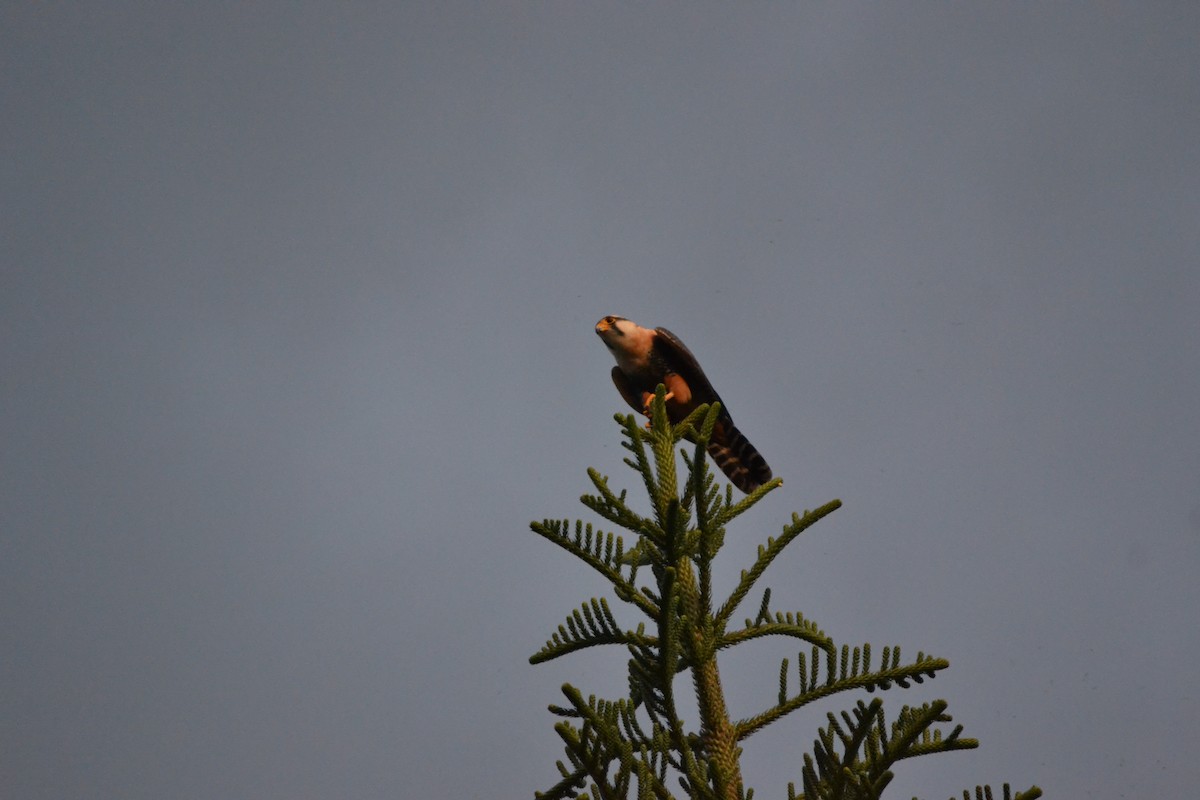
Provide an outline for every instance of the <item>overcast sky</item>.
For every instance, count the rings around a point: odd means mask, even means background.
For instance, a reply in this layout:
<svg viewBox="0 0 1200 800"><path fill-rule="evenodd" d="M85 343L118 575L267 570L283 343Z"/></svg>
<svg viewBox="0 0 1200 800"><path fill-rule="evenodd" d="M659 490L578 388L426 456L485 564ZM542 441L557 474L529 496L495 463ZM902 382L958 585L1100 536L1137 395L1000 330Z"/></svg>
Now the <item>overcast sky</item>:
<svg viewBox="0 0 1200 800"><path fill-rule="evenodd" d="M591 328L606 313L670 328L685 341L784 485L730 531L717 585L726 590L791 513L841 497L845 507L807 533L765 576L778 608L802 611L838 641L946 656L952 667L930 683L885 695L889 709L942 697L981 749L900 764L893 796L944 798L980 782L1042 785L1052 797L1190 797L1200 783L1197 741L1200 579L1200 4L660 3L6 3L0 11L0 454L0 795L20 800L102 799L525 797L554 783L560 750L547 709L564 681L613 698L625 688L623 653L585 652L543 667L526 662L573 607L607 588L592 572L527 530L530 519L593 516L578 503L592 465L637 492L638 478L622 466L610 358ZM791 717L746 741L744 771L758 798L783 797L826 714L859 698L846 695ZM732 714L748 717L773 701L786 644L760 642L722 662Z"/></svg>

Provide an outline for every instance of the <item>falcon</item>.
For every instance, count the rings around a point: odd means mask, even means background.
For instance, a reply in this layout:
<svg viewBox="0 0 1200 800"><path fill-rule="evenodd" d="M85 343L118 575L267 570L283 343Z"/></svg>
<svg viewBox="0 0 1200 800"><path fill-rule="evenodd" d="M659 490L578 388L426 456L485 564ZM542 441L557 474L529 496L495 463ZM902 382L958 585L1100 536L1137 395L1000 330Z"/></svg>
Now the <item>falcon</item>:
<svg viewBox="0 0 1200 800"><path fill-rule="evenodd" d="M744 493L750 493L771 478L771 470L757 450L735 426L727 408L708 380L693 354L674 334L662 327L648 329L622 317L609 315L602 318L594 329L616 360L612 373L613 381L624 400L636 411L647 416L657 385L661 383L666 387L666 410L671 423L678 423L699 405L721 401L721 411L706 449L731 482Z"/></svg>

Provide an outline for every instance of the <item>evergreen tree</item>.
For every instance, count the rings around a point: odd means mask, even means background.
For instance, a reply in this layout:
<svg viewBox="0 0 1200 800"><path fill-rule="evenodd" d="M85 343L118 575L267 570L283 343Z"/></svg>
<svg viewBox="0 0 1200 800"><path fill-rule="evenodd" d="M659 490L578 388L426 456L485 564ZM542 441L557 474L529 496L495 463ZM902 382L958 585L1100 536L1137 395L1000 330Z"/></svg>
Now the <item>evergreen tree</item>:
<svg viewBox="0 0 1200 800"><path fill-rule="evenodd" d="M530 524L534 531L586 563L611 583L616 598L648 618L631 630L618 624L606 599L591 599L574 611L530 661L536 664L596 645L621 645L628 649L628 697L606 701L564 684L567 706L550 706L568 759L557 764L561 779L537 798L645 799L750 800L754 791L745 787L740 765L741 743L753 733L816 700L850 690L882 691L923 682L948 666L948 661L921 653L903 662L899 647L884 647L876 664L870 645L840 647L814 623L798 613L771 611L769 588L764 591L756 615L733 628L732 616L773 560L806 529L841 506L837 500L792 518L777 537L769 538L730 595L717 605L712 595L712 564L730 523L782 483L777 478L735 502L732 487L719 488L708 468L704 448L716 422L720 405L702 406L677 425L671 425L665 412L664 387L659 385L647 431L630 415L617 415L630 456L624 461L641 475L654 513L644 517L628 507L625 491L613 492L607 477L588 469L597 494L581 497L584 504L609 522L635 534L635 544L626 550L624 538L578 521L546 520ZM800 793L789 783L788 800L880 798L901 758L977 747L975 739L962 738L941 700L914 707L905 706L889 721L877 696L839 715L829 714L800 770ZM718 651L771 635L799 640L793 689L789 659L781 661L777 704L751 716L734 720L727 710L717 660ZM688 730L677 709L675 677L690 670L701 725L698 731ZM695 448L681 450L686 470L680 486L675 447L686 438ZM1031 800L1042 795L1036 786L1014 796L1005 784L1004 800ZM989 787L976 787L977 800L992 800ZM685 794L671 793L676 781Z"/></svg>

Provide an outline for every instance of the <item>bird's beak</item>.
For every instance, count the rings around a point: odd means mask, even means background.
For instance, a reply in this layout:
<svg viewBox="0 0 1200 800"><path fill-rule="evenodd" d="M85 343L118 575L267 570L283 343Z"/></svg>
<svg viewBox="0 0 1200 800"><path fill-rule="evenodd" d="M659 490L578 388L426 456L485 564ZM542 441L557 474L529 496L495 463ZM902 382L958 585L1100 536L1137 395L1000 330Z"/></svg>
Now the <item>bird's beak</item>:
<svg viewBox="0 0 1200 800"><path fill-rule="evenodd" d="M602 334L607 331L612 327L610 320L607 317L599 321L595 327L596 334Z"/></svg>

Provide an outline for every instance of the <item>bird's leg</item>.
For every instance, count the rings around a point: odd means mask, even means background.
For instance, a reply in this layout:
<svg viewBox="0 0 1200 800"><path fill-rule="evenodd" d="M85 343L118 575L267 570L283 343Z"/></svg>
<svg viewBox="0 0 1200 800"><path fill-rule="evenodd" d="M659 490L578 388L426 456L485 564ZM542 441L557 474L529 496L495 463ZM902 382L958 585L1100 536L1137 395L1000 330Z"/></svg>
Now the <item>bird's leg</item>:
<svg viewBox="0 0 1200 800"><path fill-rule="evenodd" d="M664 403L673 403L667 408L672 409L677 413L668 415L675 419L684 416L692 399L691 389L683 377L673 372L667 372L664 376L662 382L666 390L664 396ZM650 404L654 397L651 393L645 392L643 398L646 416L650 416Z"/></svg>
<svg viewBox="0 0 1200 800"><path fill-rule="evenodd" d="M643 392L643 413L646 417L651 418L651 405L655 397L653 393L647 392ZM664 396L664 402L671 400L674 396L674 392L669 391ZM649 418L644 427L648 430L652 427Z"/></svg>

